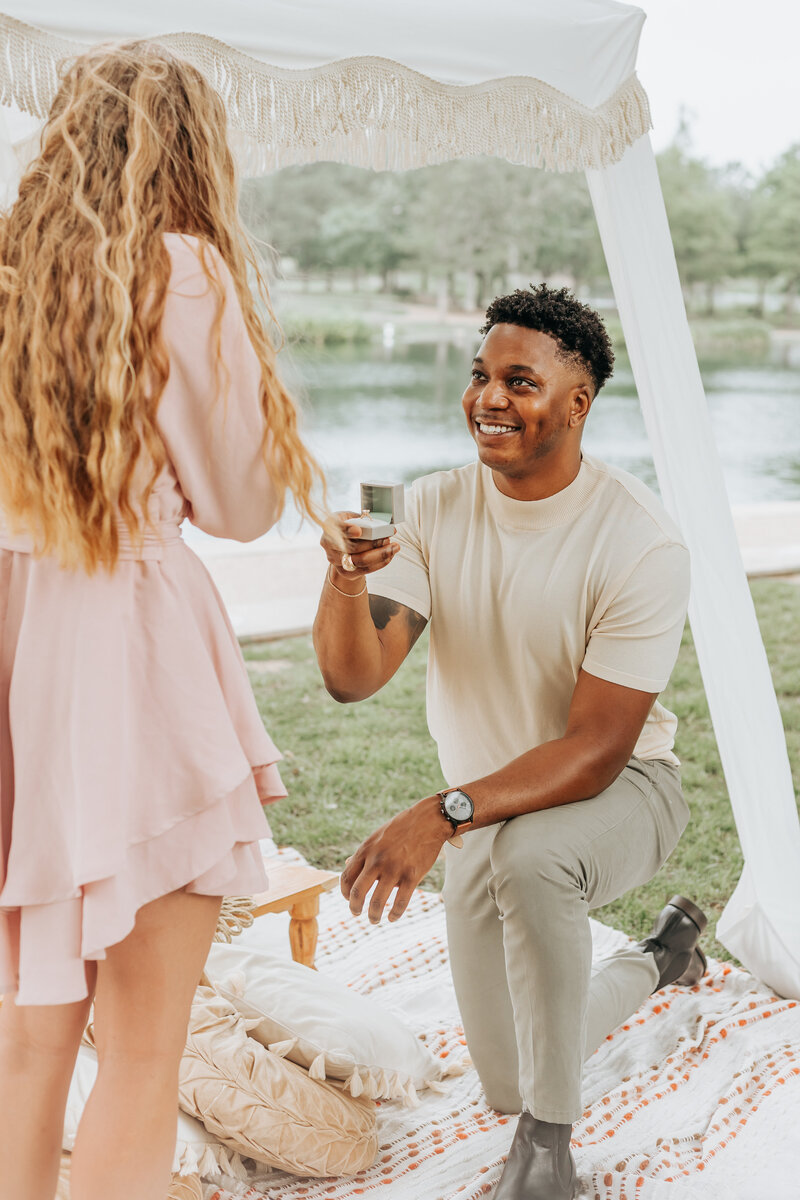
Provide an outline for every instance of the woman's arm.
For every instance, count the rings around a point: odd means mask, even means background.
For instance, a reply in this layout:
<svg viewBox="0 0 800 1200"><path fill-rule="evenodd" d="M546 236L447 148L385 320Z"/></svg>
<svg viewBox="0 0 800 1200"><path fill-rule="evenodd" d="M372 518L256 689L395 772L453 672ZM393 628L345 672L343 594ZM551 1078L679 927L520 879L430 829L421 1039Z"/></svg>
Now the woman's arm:
<svg viewBox="0 0 800 1200"><path fill-rule="evenodd" d="M261 536L276 522L280 500L269 474L269 446L263 411L261 366L250 339L230 272L216 250L206 244L202 249L218 286L211 283L202 265L199 240L167 235L173 269L161 327L170 360L170 375L159 407L157 421L171 461L190 510L189 520L207 533L246 542Z"/></svg>

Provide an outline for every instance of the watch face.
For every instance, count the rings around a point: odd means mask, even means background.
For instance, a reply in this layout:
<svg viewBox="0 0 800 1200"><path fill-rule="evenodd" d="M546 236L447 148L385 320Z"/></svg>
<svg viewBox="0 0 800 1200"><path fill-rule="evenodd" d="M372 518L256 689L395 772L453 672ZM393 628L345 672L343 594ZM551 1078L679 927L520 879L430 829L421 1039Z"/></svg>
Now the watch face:
<svg viewBox="0 0 800 1200"><path fill-rule="evenodd" d="M459 790L454 790L446 795L444 799L444 805L446 810L451 817L457 821L462 822L470 821L474 813L474 807L472 801L466 794Z"/></svg>

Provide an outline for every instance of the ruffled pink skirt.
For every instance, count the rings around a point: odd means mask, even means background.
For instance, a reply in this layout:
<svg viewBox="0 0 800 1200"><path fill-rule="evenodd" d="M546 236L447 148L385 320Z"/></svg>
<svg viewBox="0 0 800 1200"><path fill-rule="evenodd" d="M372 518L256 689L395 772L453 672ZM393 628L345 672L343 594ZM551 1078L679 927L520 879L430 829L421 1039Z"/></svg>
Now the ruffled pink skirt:
<svg viewBox="0 0 800 1200"><path fill-rule="evenodd" d="M247 894L265 889L266 879L257 842L270 832L261 805L286 796L275 762L281 757L262 726L237 641L220 598L201 561L179 540L166 546L159 561L121 561L112 575L64 571L51 559L0 548L0 994L17 993L18 1004L52 1004L76 1001L87 996L86 965L130 933L140 906L179 888L207 895Z"/></svg>

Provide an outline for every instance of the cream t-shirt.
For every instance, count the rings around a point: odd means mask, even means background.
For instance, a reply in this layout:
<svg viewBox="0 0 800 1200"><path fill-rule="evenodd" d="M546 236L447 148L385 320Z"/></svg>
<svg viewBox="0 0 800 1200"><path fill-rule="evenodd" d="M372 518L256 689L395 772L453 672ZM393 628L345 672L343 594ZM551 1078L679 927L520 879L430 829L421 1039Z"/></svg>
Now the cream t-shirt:
<svg viewBox="0 0 800 1200"><path fill-rule="evenodd" d="M395 536L402 549L388 567L368 577L369 592L393 599L431 620L426 709L430 731L437 744L444 777L452 786L491 773L534 746L563 736L579 670L627 687L658 694L666 685L677 657L689 598L689 555L678 530L650 490L632 475L585 456L576 479L559 493L539 501L516 501L499 492L489 469L479 463L417 479L406 502L407 517ZM674 715L656 701L635 748L636 757L677 762L672 750L677 723Z"/></svg>

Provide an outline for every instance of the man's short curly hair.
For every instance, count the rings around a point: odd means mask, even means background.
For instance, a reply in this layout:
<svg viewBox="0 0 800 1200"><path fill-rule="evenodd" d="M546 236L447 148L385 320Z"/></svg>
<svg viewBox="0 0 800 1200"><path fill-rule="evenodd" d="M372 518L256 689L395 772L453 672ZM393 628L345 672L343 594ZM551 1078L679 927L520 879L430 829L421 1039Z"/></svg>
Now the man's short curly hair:
<svg viewBox="0 0 800 1200"><path fill-rule="evenodd" d="M613 372L614 356L610 339L602 320L595 310L577 300L567 288L551 289L543 283L536 287L518 289L509 295L495 298L486 311L486 321L479 331L485 336L494 325L511 324L539 331L551 337L558 344L558 357L565 361L579 363L589 371L597 393Z"/></svg>

